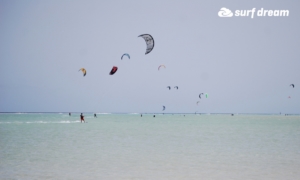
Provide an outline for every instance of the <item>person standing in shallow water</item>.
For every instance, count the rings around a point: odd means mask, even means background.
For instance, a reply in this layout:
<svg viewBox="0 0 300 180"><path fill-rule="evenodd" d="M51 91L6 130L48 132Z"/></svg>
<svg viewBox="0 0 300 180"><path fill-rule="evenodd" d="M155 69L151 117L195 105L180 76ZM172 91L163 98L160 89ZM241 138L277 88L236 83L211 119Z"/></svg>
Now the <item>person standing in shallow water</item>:
<svg viewBox="0 0 300 180"><path fill-rule="evenodd" d="M94 118L97 118L96 112L94 115Z"/></svg>
<svg viewBox="0 0 300 180"><path fill-rule="evenodd" d="M83 120L85 124L85 122L84 117L82 113L81 112L80 119L82 124L82 122Z"/></svg>

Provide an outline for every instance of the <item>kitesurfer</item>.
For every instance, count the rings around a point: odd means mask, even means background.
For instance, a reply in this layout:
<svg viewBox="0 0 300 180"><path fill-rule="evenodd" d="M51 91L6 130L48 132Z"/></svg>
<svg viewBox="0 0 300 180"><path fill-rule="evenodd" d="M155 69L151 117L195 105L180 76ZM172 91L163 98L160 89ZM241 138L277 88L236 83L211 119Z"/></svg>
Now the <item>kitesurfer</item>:
<svg viewBox="0 0 300 180"><path fill-rule="evenodd" d="M80 119L82 124L82 122L83 120L85 124L85 122L84 117L82 113L81 112Z"/></svg>

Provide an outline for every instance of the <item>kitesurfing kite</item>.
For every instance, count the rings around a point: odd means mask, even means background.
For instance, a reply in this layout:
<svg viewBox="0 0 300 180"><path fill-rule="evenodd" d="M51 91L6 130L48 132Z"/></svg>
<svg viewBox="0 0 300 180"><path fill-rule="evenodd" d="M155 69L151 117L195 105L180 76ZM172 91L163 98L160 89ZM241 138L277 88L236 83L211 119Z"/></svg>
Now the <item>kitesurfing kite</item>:
<svg viewBox="0 0 300 180"><path fill-rule="evenodd" d="M166 87L169 88L170 91L171 87L169 86Z"/></svg>
<svg viewBox="0 0 300 180"><path fill-rule="evenodd" d="M197 103L197 106L200 101L197 101L196 105Z"/></svg>
<svg viewBox="0 0 300 180"><path fill-rule="evenodd" d="M151 52L153 50L154 46L154 41L153 37L149 34L143 34L137 37L143 37L145 41L147 46L146 53L144 54L147 54Z"/></svg>
<svg viewBox="0 0 300 180"><path fill-rule="evenodd" d="M206 92L205 94L206 98L208 98L208 94Z"/></svg>
<svg viewBox="0 0 300 180"><path fill-rule="evenodd" d="M165 106L163 106L163 110L161 111L164 111L165 110Z"/></svg>
<svg viewBox="0 0 300 180"><path fill-rule="evenodd" d="M83 72L83 76L86 76L86 69L82 68L78 70Z"/></svg>
<svg viewBox="0 0 300 180"><path fill-rule="evenodd" d="M203 95L203 93L201 93L200 92L199 97L201 100L201 95Z"/></svg>
<svg viewBox="0 0 300 180"><path fill-rule="evenodd" d="M109 74L112 75L118 70L118 67L114 66L113 67Z"/></svg>
<svg viewBox="0 0 300 180"><path fill-rule="evenodd" d="M178 86L173 87L177 89L178 89Z"/></svg>
<svg viewBox="0 0 300 180"><path fill-rule="evenodd" d="M167 68L164 66L166 65L160 65L158 68L159 71L161 67Z"/></svg>
<svg viewBox="0 0 300 180"><path fill-rule="evenodd" d="M126 53L122 55L121 60L123 59L123 56L127 56L130 60L130 55Z"/></svg>
<svg viewBox="0 0 300 180"><path fill-rule="evenodd" d="M294 89L294 84L289 85L292 86Z"/></svg>

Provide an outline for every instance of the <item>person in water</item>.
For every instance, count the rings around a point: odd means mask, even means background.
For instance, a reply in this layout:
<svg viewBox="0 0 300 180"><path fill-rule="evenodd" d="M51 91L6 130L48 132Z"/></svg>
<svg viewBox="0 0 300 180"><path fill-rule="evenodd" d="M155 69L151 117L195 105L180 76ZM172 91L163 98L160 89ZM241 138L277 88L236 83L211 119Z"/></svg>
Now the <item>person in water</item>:
<svg viewBox="0 0 300 180"><path fill-rule="evenodd" d="M71 113L69 113L69 116L71 116Z"/></svg>
<svg viewBox="0 0 300 180"><path fill-rule="evenodd" d="M84 117L82 113L81 112L80 119L82 124L82 122L83 120L85 124L85 122Z"/></svg>
<svg viewBox="0 0 300 180"><path fill-rule="evenodd" d="M96 112L94 115L94 118L97 118Z"/></svg>

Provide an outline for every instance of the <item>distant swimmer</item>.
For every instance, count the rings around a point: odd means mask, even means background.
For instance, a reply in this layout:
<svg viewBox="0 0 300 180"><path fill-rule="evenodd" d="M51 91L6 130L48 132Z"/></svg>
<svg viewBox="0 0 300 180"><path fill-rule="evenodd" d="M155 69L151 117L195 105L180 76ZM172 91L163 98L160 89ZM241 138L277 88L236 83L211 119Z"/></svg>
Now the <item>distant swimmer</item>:
<svg viewBox="0 0 300 180"><path fill-rule="evenodd" d="M141 116L142 118L142 113Z"/></svg>
<svg viewBox="0 0 300 180"><path fill-rule="evenodd" d="M155 117L155 115L152 116Z"/></svg>
<svg viewBox="0 0 300 180"><path fill-rule="evenodd" d="M69 113L69 116L71 116L71 113Z"/></svg>
<svg viewBox="0 0 300 180"><path fill-rule="evenodd" d="M97 118L96 112L94 115L94 118Z"/></svg>
<svg viewBox="0 0 300 180"><path fill-rule="evenodd" d="M82 113L81 112L80 119L82 124L82 122L83 120L85 124L85 122L84 117Z"/></svg>

